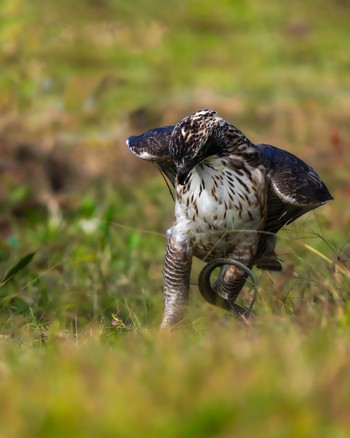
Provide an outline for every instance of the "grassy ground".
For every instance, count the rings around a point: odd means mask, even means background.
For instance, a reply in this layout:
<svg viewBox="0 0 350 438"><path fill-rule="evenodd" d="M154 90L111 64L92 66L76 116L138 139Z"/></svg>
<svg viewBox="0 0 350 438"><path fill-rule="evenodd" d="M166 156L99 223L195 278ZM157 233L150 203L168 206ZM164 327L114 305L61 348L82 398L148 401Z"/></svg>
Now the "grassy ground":
<svg viewBox="0 0 350 438"><path fill-rule="evenodd" d="M173 7L158 1L81 1L73 8L63 0L52 3L2 0L0 34L2 70L0 80L0 324L0 437L110 436L201 437L209 436L316 437L349 437L350 427L349 340L350 231L349 137L349 77L348 36L349 8L346 1L326 3L320 0L282 2L219 2L189 0ZM278 251L285 267L281 274L256 273L259 278L258 317L249 323L234 321L230 316L204 303L195 286L202 263L193 264L190 308L183 324L172 333L160 333L158 327L162 312L162 267L166 228L171 225L173 204L160 175L126 151L125 138L154 126L174 123L191 111L210 106L238 125L253 141L267 141L298 154L316 168L329 187L336 200L279 232ZM33 257L26 266L24 257L35 251Z"/></svg>

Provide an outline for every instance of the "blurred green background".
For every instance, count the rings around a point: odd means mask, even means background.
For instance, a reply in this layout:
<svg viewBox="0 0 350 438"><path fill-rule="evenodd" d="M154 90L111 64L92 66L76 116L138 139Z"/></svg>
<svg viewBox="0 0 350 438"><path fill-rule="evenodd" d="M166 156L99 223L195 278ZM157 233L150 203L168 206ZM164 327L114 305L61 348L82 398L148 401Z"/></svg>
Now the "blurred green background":
<svg viewBox="0 0 350 438"><path fill-rule="evenodd" d="M147 171L147 166L128 155L124 142L126 137L163 124L173 124L187 114L204 107L213 107L244 130L254 140L264 140L296 151L303 150L303 158L313 160L313 164L321 166L329 162L329 155L339 151L348 136L349 84L348 28L349 6L346 0L326 2L320 0L296 1L288 4L235 1L223 1L218 5L210 1L159 2L155 0L126 2L118 1L79 1L72 6L65 0L31 2L2 0L0 30L1 57L0 96L0 130L3 149L8 146L10 155L16 145L22 155L42 154L51 164L51 169L37 167L57 192L69 185L69 193L83 179L84 183L95 177L107 176L118 188L126 186L131 190L137 185L134 180L135 170Z"/></svg>
<svg viewBox="0 0 350 438"><path fill-rule="evenodd" d="M349 38L350 6L349 0L313 0L286 2L185 0L180 2L90 0L71 2L64 0L1 0L0 19L0 336L0 405L4 436L140 436L140 432L155 436L349 436L349 387L346 376L349 365L350 167L350 71ZM162 312L162 268L166 229L171 225L174 205L161 177L153 167L129 153L124 139L154 127L175 123L192 111L210 107L237 126L253 141L270 143L295 153L314 167L336 199L279 233L278 252L286 267L282 274L259 274L258 322L244 325L204 303L197 291L196 283L201 264L196 262L193 268L190 309L181 329L170 335L157 332Z"/></svg>

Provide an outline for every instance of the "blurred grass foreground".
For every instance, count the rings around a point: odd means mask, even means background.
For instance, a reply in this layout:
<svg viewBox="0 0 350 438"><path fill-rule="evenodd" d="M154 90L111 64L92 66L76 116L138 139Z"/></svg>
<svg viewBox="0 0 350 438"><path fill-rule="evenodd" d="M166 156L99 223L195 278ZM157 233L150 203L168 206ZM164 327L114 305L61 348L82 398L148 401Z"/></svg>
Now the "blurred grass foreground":
<svg viewBox="0 0 350 438"><path fill-rule="evenodd" d="M350 4L348 0L279 2L186 0L182 2L87 0L72 3L65 0L46 1L2 0L0 11L0 204L0 437L136 437L141 436L168 437L348 437L350 432L350 307L349 303L350 263L350 208L349 150L350 78L349 36ZM295 153L315 167L336 199L279 233L278 252L285 265L282 274L256 273L259 277L258 319L248 324L235 321L226 314L205 304L197 292L196 283L201 264L194 263L190 309L181 327L172 333L160 333L157 329L162 312L162 263L165 245L165 231L172 222L173 203L162 180L153 167L127 153L125 138L156 126L173 124L193 111L210 106L245 132L254 141L271 143Z"/></svg>

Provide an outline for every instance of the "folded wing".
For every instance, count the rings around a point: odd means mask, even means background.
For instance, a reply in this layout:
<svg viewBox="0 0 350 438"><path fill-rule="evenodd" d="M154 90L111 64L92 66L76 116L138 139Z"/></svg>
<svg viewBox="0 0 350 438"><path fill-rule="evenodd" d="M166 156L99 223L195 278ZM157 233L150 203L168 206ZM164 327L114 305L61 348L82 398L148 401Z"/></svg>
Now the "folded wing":
<svg viewBox="0 0 350 438"><path fill-rule="evenodd" d="M256 144L258 163L265 167L270 178L270 186L268 196L268 210L265 231L276 233L281 227L292 222L305 213L320 206L329 200L333 199L326 186L317 174L313 168L297 157L288 152L267 144Z"/></svg>

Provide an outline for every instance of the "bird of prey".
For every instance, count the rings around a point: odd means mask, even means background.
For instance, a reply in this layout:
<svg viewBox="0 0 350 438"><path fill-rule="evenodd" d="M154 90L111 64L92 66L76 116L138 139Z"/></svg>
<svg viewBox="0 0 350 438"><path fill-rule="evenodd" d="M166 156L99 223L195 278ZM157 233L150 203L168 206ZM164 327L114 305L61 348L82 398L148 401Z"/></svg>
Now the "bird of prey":
<svg viewBox="0 0 350 438"><path fill-rule="evenodd" d="M214 110L205 109L185 117L176 125L153 129L138 136L129 136L127 143L129 150L140 158L150 161L167 177L174 188L175 211L173 224L167 233L167 244L164 265L164 292L165 308L161 327L172 326L182 319L184 310L188 300L192 257L214 264L217 259L234 259L249 269L255 266L262 269L280 271L282 267L275 252L276 234L283 226L292 222L307 212L320 206L329 200L333 199L327 188L313 168L289 152L267 144L254 144L237 128L222 118ZM218 278L213 286L206 284L207 291L201 290L203 296L210 302L226 308L235 309L235 301L250 272L234 264L223 265ZM214 296L222 296L216 302Z"/></svg>

